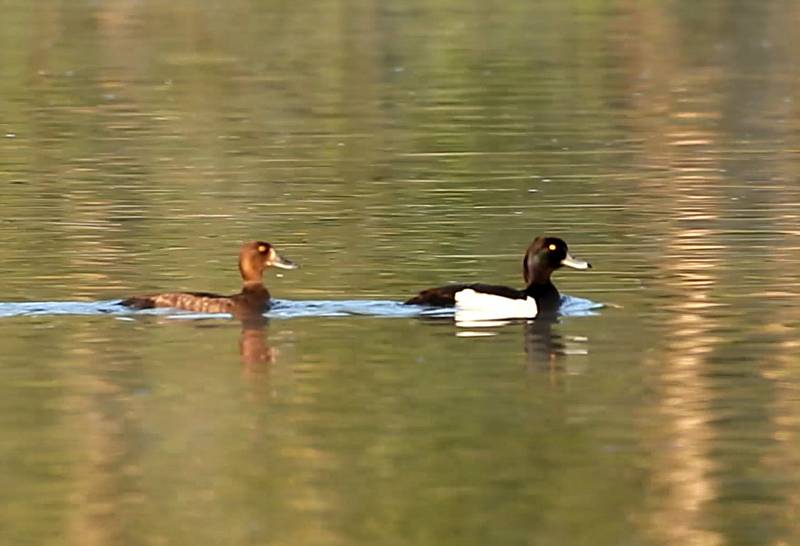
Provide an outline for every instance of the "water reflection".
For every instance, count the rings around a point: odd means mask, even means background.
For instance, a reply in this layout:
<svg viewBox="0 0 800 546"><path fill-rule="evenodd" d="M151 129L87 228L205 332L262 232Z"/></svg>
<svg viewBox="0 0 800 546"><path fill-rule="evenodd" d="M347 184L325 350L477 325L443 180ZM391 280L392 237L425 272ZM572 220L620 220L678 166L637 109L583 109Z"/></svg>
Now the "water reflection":
<svg viewBox="0 0 800 546"><path fill-rule="evenodd" d="M243 363L248 365L267 364L271 364L275 362L278 354L277 349L269 346L267 340L269 319L262 316L241 318L241 330L239 346L240 357Z"/></svg>
<svg viewBox="0 0 800 546"><path fill-rule="evenodd" d="M319 545L385 543L387 534L421 544L440 544L457 535L466 543L622 544L800 544L798 483L800 276L797 85L799 4L790 2L502 2L323 3L62 2L4 2L0 167L5 192L0 207L3 300L35 303L1 304L0 458L11 469L2 476L1 542L27 544L71 543L286 543ZM477 340L455 337L450 319L431 329L412 310L390 304L430 278L516 280L518 257L496 252L528 243L532 231L567 233L600 265L595 275L559 279L566 291L620 304L620 309L595 317L467 330L492 336ZM108 299L137 290L207 278L211 290L224 291L232 273L222 250L256 232L276 233L308 268L295 277L274 279L276 294L293 300L270 313L272 322L121 315ZM553 389L537 375L520 390L520 363L552 374L570 389Z"/></svg>
<svg viewBox="0 0 800 546"><path fill-rule="evenodd" d="M268 369L267 365L273 364L277 362L279 352L277 348L270 345L269 340L269 330L270 318L257 313L236 313L232 320L239 323L240 329L238 344L239 359L247 372L259 373ZM203 326L203 319L191 322Z"/></svg>
<svg viewBox="0 0 800 546"><path fill-rule="evenodd" d="M128 522L126 514L134 507L141 505L144 499L136 483L142 472L139 457L141 431L136 416L136 397L132 395L129 386L107 370L87 369L81 375L73 379L83 386L80 392L73 392L65 399L63 409L70 426L80 431L80 446L70 445L71 450L78 449L81 455L74 467L68 495L71 508L68 512L66 531L71 543L102 546L124 542ZM101 355L90 353L86 355L95 365L102 365Z"/></svg>
<svg viewBox="0 0 800 546"><path fill-rule="evenodd" d="M510 329L514 332L518 326L523 332L524 347L529 370L537 371L562 372L566 370L566 364L561 360L568 356L584 356L589 354L589 341L587 337L565 336L560 330L561 318L554 316L546 316L532 320L457 321L455 336L463 338L478 338L496 336L503 329Z"/></svg>
<svg viewBox="0 0 800 546"><path fill-rule="evenodd" d="M531 321L524 325L524 344L529 369L539 371L562 371L563 367L560 363L560 359L567 355L567 344L562 334L553 327L557 325L557 318Z"/></svg>

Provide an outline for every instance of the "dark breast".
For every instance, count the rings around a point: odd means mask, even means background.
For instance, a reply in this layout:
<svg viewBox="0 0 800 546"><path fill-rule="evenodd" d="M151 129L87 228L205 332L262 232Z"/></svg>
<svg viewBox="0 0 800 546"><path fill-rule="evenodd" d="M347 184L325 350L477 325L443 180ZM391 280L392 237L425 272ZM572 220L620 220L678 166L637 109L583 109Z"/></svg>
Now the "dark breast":
<svg viewBox="0 0 800 546"><path fill-rule="evenodd" d="M550 282L545 284L533 284L526 288L525 293L535 299L539 308L539 313L553 313L557 312L560 306L560 295L555 286Z"/></svg>

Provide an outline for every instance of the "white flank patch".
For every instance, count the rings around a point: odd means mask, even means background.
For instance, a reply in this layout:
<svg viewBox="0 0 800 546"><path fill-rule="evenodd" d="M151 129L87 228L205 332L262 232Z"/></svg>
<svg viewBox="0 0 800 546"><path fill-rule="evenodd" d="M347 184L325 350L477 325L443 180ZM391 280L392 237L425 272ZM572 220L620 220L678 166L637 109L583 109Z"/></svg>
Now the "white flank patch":
<svg viewBox="0 0 800 546"><path fill-rule="evenodd" d="M497 335L496 332L484 332L472 331L466 330L468 331L460 331L455 334L458 337L489 337ZM458 326L463 326L459 322Z"/></svg>
<svg viewBox="0 0 800 546"><path fill-rule="evenodd" d="M457 323L486 321L508 319L535 318L539 312L534 298L528 297L524 300L477 292L471 289L465 289L455 293L455 319Z"/></svg>
<svg viewBox="0 0 800 546"><path fill-rule="evenodd" d="M489 320L469 321L465 321L457 321L457 326L465 328L491 328L503 326L510 324L510 320Z"/></svg>

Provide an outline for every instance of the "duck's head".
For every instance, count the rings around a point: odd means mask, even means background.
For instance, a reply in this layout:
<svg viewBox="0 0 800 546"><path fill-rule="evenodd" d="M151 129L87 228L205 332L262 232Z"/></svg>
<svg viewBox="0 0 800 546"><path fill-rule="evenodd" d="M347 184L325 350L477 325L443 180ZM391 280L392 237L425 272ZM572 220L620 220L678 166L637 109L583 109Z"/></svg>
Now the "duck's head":
<svg viewBox="0 0 800 546"><path fill-rule="evenodd" d="M290 260L281 256L270 243L261 241L252 241L244 244L241 248L239 259L239 267L242 278L246 282L260 282L262 278L264 270L269 267L273 266L284 269L297 269L299 266Z"/></svg>
<svg viewBox="0 0 800 546"><path fill-rule="evenodd" d="M561 238L540 236L535 239L528 248L523 261L523 273L526 284L537 283L546 283L550 281L551 274L556 270L564 266L583 270L591 268L591 263L572 257L569 253L567 245Z"/></svg>

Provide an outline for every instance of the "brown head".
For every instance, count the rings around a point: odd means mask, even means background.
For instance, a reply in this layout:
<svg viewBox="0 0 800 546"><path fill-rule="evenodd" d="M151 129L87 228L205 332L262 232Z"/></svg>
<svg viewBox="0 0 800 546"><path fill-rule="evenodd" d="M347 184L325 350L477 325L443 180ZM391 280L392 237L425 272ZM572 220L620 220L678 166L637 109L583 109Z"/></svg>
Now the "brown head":
<svg viewBox="0 0 800 546"><path fill-rule="evenodd" d="M252 241L244 244L241 248L239 259L239 269L244 282L262 282L263 273L266 268L273 266L285 269L295 269L299 267L297 264L281 256L270 243L259 241Z"/></svg>
<svg viewBox="0 0 800 546"><path fill-rule="evenodd" d="M549 284L551 274L556 270L564 266L583 270L591 268L591 263L573 258L568 252L567 244L561 238L540 236L535 239L528 248L523 261L523 274L526 285L537 284Z"/></svg>

